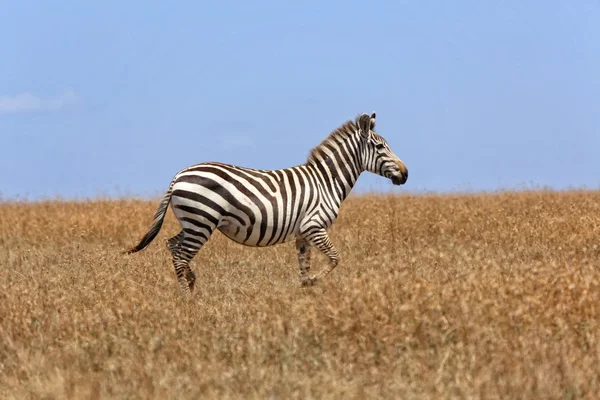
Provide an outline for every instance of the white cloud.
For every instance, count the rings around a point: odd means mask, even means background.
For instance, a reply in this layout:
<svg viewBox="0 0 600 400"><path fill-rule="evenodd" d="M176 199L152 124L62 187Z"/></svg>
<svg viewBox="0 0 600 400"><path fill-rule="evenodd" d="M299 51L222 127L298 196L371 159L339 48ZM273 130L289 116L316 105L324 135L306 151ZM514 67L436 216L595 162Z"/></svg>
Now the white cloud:
<svg viewBox="0 0 600 400"><path fill-rule="evenodd" d="M23 93L13 96L0 96L0 113L14 113L32 111L59 110L67 106L76 104L79 102L79 98L76 93L71 90L67 90L58 96L51 98L42 99L28 92Z"/></svg>
<svg viewBox="0 0 600 400"><path fill-rule="evenodd" d="M250 137L241 135L225 135L221 137L221 147L226 149L241 148L250 148L254 146L254 142Z"/></svg>

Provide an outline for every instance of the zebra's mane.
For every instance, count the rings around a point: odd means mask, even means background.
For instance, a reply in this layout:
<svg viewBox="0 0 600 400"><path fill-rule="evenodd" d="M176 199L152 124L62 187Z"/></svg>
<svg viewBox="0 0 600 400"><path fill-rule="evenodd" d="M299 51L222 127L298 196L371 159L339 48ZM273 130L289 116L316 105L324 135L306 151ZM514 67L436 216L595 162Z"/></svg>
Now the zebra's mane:
<svg viewBox="0 0 600 400"><path fill-rule="evenodd" d="M317 146L312 149L307 159L307 164L313 164L319 161L317 155L324 155L323 151L327 144L344 142L347 138L355 134L358 130L358 117L353 121L348 121L336 129L332 132Z"/></svg>

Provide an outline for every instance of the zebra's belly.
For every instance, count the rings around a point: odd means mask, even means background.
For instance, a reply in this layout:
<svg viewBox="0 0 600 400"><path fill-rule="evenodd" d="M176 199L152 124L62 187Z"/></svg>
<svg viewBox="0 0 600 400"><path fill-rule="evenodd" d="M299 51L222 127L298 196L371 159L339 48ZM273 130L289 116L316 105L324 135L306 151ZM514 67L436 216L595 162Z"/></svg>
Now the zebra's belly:
<svg viewBox="0 0 600 400"><path fill-rule="evenodd" d="M248 236L248 228L234 221L229 220L224 218L219 224L218 227L219 231L232 240L239 243L244 244Z"/></svg>
<svg viewBox="0 0 600 400"><path fill-rule="evenodd" d="M218 226L219 231L235 242L249 246L263 247L287 242L295 238L295 230L293 229L274 229L274 227L269 225L263 226L256 224L253 226L246 226L242 225L237 221L233 219L223 218L220 222Z"/></svg>

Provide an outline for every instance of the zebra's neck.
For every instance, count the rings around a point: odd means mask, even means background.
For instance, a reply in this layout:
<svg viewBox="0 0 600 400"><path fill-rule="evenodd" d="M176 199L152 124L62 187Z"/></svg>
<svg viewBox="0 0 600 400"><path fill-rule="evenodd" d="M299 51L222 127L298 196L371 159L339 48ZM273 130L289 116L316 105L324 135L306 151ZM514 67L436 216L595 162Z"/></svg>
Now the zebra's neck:
<svg viewBox="0 0 600 400"><path fill-rule="evenodd" d="M361 159L361 151L360 140L351 134L340 140L334 140L326 141L312 151L307 164L310 168L314 170L322 187L328 194L328 199L332 202L331 206L337 209L345 198L349 195L358 178L363 171Z"/></svg>

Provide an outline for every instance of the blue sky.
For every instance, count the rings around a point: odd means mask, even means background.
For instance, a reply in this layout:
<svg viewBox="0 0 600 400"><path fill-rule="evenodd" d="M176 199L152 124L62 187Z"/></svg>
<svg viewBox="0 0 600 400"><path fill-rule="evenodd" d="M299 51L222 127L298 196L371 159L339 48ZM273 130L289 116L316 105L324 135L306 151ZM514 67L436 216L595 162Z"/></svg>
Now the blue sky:
<svg viewBox="0 0 600 400"><path fill-rule="evenodd" d="M33 1L5 2L0 10L0 191L3 198L78 197L113 195L155 196L163 192L176 171L201 161L223 161L256 168L281 168L304 163L309 150L340 124L362 112L378 112L378 130L407 165L411 174L406 186L398 188L382 178L366 173L360 178L356 191L375 190L399 192L482 190L539 186L597 188L600 174L600 1L414 1L200 2Z"/></svg>

